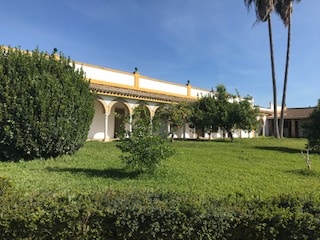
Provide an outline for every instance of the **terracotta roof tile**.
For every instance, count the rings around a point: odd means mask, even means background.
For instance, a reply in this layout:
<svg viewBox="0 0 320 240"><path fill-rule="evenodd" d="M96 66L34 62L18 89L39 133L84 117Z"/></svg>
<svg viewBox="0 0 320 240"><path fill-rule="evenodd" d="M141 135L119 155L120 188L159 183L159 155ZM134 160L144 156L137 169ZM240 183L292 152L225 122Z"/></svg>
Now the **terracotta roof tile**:
<svg viewBox="0 0 320 240"><path fill-rule="evenodd" d="M105 85L100 84L90 83L90 88L95 91L96 91L101 94L120 96L124 97L135 98L146 100L156 101L167 102L173 102L190 101L194 101L194 99L191 99L187 97L181 97L163 94L161 93L152 93L145 91L137 90L126 88L117 87Z"/></svg>
<svg viewBox="0 0 320 240"><path fill-rule="evenodd" d="M315 108L311 107L307 108L287 108L285 112L285 119L305 119L309 117L312 112L313 112Z"/></svg>

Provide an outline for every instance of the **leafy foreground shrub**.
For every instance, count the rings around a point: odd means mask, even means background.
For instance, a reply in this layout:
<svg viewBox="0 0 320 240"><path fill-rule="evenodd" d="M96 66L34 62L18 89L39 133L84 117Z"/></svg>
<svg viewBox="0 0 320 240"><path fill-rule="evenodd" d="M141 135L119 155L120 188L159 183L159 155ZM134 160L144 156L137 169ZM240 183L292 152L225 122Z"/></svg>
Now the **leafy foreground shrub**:
<svg viewBox="0 0 320 240"><path fill-rule="evenodd" d="M156 135L152 135L148 136L131 136L130 138L122 139L120 143L117 144L117 146L122 152L121 159L126 166L131 169L140 173L143 172L153 173L161 162L171 156L173 152L168 144L168 140Z"/></svg>
<svg viewBox="0 0 320 240"><path fill-rule="evenodd" d="M268 200L258 200L246 202L228 203L207 200L202 201L188 195L169 193L154 193L148 192L132 193L114 192L110 191L105 194L100 193L87 195L81 194L60 194L42 193L25 196L10 194L0 196L1 205L0 212L0 239L145 239L247 239L320 239L320 203L314 199L300 199L289 196L280 197Z"/></svg>
<svg viewBox="0 0 320 240"><path fill-rule="evenodd" d="M139 106L134 111L132 125L132 131L130 132L125 130L123 125L122 133L120 135L120 141L116 146L122 151L122 155L120 157L126 167L138 172L144 172L153 173L161 162L174 154L174 152L168 142L167 136L160 135L157 131L158 124L155 119L153 121L151 125L149 112L147 110L145 106Z"/></svg>
<svg viewBox="0 0 320 240"><path fill-rule="evenodd" d="M37 49L31 52L26 52L19 49L4 48L0 47L0 160L8 160L31 159L41 157L46 158L73 153L81 147L86 140L87 136L94 112L93 105L93 96L90 92L89 87L89 83L86 79L82 70L77 70L69 58L64 57L61 53L58 58L55 51L50 55Z"/></svg>

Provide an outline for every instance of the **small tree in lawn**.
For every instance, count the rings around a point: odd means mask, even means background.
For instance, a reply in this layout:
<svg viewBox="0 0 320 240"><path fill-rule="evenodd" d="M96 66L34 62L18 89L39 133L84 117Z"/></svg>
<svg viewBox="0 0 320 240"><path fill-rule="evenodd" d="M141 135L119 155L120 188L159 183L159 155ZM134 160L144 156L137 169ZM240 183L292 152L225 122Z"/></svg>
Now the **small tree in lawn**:
<svg viewBox="0 0 320 240"><path fill-rule="evenodd" d="M127 167L131 170L136 171L140 173L146 172L153 173L162 161L170 157L173 153L172 149L168 142L167 137L156 134L156 126L158 126L157 122L152 123L148 110L144 107L137 107L134 111L132 119L132 132L124 131L120 136L120 142L116 145L122 152L121 158L126 167Z"/></svg>
<svg viewBox="0 0 320 240"><path fill-rule="evenodd" d="M247 96L239 102L239 122L237 123L237 127L240 129L247 131L250 133L252 130L256 130L259 126L259 121L258 123L257 117L259 113L259 109L257 107L253 107L251 103L250 104L251 97L249 96Z"/></svg>
<svg viewBox="0 0 320 240"><path fill-rule="evenodd" d="M257 128L258 124L257 117L258 113L258 109L253 107L249 101L252 98L249 96L243 99L242 100L238 92L236 96L227 92L225 87L222 85L217 85L216 98L217 111L216 115L217 121L218 126L226 132L233 142L233 129L238 128L249 132Z"/></svg>
<svg viewBox="0 0 320 240"><path fill-rule="evenodd" d="M174 135L176 131L176 130L184 126L188 121L190 117L192 110L190 104L186 102L181 102L177 104L171 104L165 107L159 109L156 116L167 121L170 125L170 130L169 134L171 137L171 141L172 143L174 139Z"/></svg>
<svg viewBox="0 0 320 240"><path fill-rule="evenodd" d="M190 119L191 125L197 129L199 130L200 129L207 133L211 136L211 133L218 128L217 125L217 115L216 117L217 109L216 101L214 97L215 96L208 95L201 98L197 101L192 104L192 113Z"/></svg>
<svg viewBox="0 0 320 240"><path fill-rule="evenodd" d="M308 141L308 148L318 152L320 152L320 100L318 100L318 104L316 108L311 114L309 118L307 123L304 124L303 128L305 129Z"/></svg>
<svg viewBox="0 0 320 240"><path fill-rule="evenodd" d="M239 121L239 107L237 102L231 100L235 97L228 93L224 85L220 84L216 88L215 98L217 107L216 118L217 126L221 128L224 132L223 137L225 137L225 133L227 133L231 140L233 140L233 136L232 131L234 127Z"/></svg>
<svg viewBox="0 0 320 240"><path fill-rule="evenodd" d="M192 112L190 118L190 122L189 126L192 128L196 128L195 129L197 133L197 138L201 137L200 136L198 132L200 128L202 130L206 129L205 128L204 113L205 112L201 109L200 108L200 100L197 101L191 104L192 110Z"/></svg>
<svg viewBox="0 0 320 240"><path fill-rule="evenodd" d="M200 127L208 132L209 134L219 128L223 130L223 137L225 138L226 132L233 142L233 130L237 127L249 131L255 129L257 122L256 117L257 119L258 110L252 107L251 103L246 99L240 100L240 95L237 96L238 100L237 101L236 97L228 93L223 85L218 85L214 94L203 97L193 104L193 113L190 120L195 127L198 128Z"/></svg>
<svg viewBox="0 0 320 240"><path fill-rule="evenodd" d="M234 140L233 135L233 131L237 124L241 121L240 118L240 107L238 102L227 102L225 106L224 104L224 111L223 113L225 114L224 118L221 119L220 128L222 128L228 135L228 136L232 142Z"/></svg>

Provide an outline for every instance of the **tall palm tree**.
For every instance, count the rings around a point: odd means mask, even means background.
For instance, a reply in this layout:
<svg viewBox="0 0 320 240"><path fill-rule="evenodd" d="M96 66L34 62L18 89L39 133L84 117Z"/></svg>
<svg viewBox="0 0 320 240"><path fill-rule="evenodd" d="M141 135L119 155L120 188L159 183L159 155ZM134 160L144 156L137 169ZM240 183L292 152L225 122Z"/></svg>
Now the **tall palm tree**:
<svg viewBox="0 0 320 240"><path fill-rule="evenodd" d="M291 18L293 6L294 1L298 3L301 1L299 0L278 0L275 8L276 12L280 15L281 19L286 27L288 28L287 35L287 45L286 60L285 69L284 80L282 98L281 110L280 119L280 137L283 138L284 124L284 111L286 104L286 99L287 85L288 79L289 61L290 57L291 35Z"/></svg>
<svg viewBox="0 0 320 240"><path fill-rule="evenodd" d="M270 49L271 66L272 74L273 96L274 120L274 136L279 139L279 129L277 111L277 89L275 71L274 57L273 42L272 32L271 15L272 12L277 3L277 0L244 0L244 3L248 10L250 10L251 6L254 5L256 14L256 21L259 22L268 22L269 43Z"/></svg>

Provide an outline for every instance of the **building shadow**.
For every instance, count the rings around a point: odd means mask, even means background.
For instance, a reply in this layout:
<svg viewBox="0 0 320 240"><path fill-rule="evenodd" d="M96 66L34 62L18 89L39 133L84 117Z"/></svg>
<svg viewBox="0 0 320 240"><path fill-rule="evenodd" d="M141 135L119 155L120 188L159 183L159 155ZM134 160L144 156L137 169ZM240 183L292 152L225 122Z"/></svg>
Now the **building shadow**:
<svg viewBox="0 0 320 240"><path fill-rule="evenodd" d="M310 177L320 179L320 172L314 170L310 170L306 168L304 169L298 169L286 171L286 173L290 173L292 174L301 176L306 177Z"/></svg>
<svg viewBox="0 0 320 240"><path fill-rule="evenodd" d="M285 153L293 153L291 154L297 153L301 153L301 149L291 148L287 147L275 146L257 146L253 148L260 150L275 151Z"/></svg>
<svg viewBox="0 0 320 240"><path fill-rule="evenodd" d="M47 167L46 170L52 172L68 172L74 174L81 174L85 175L89 177L93 177L108 178L116 180L127 179L137 179L140 174L140 172L136 171L129 171L125 169L121 168L117 168L99 169L79 168L67 168L51 167Z"/></svg>

